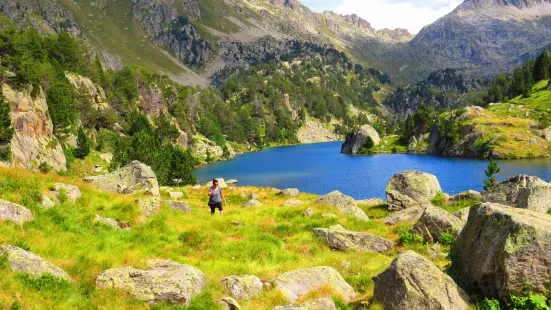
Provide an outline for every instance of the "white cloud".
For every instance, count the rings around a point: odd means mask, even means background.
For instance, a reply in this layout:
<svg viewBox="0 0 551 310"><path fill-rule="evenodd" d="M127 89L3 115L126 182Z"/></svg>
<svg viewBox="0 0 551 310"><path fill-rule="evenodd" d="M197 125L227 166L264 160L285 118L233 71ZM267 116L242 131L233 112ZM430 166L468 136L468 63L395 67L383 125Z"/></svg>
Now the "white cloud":
<svg viewBox="0 0 551 310"><path fill-rule="evenodd" d="M411 1L403 2L384 0L344 0L344 2L336 7L334 11L340 14L357 14L366 20L376 29L390 28L388 29L403 28L407 29L413 34L418 33L422 27L435 21L440 17L450 12L462 2L461 0L437 0L427 1L424 4ZM435 8L435 3L442 4Z"/></svg>

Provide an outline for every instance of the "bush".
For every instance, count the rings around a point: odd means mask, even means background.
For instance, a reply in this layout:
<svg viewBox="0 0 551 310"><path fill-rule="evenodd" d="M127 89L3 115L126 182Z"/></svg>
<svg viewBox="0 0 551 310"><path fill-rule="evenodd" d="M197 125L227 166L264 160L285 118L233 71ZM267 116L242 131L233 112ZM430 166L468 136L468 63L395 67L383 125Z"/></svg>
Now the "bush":
<svg viewBox="0 0 551 310"><path fill-rule="evenodd" d="M77 140L77 146L74 152L75 157L81 159L85 158L90 152L90 144L88 138L85 133L82 127L79 127L78 131Z"/></svg>
<svg viewBox="0 0 551 310"><path fill-rule="evenodd" d="M48 173L52 171L52 167L47 163L45 162L41 162L38 167L39 171L43 173Z"/></svg>
<svg viewBox="0 0 551 310"><path fill-rule="evenodd" d="M442 207L446 205L447 203L447 198L444 192L440 191L439 190L433 199L431 199L431 203L436 206Z"/></svg>
<svg viewBox="0 0 551 310"><path fill-rule="evenodd" d="M477 309L482 310L500 310L500 302L497 300L493 299L489 299L485 298L484 300L477 305Z"/></svg>
<svg viewBox="0 0 551 310"><path fill-rule="evenodd" d="M518 310L551 310L549 303L546 297L542 295L538 294L531 294L530 296L524 297L511 296L511 305L513 309Z"/></svg>
<svg viewBox="0 0 551 310"><path fill-rule="evenodd" d="M64 279L56 277L50 274L44 274L39 277L32 277L26 274L19 274L14 277L19 279L23 284L26 287L33 290L41 292L41 293L54 292L67 288L70 284Z"/></svg>
<svg viewBox="0 0 551 310"><path fill-rule="evenodd" d="M416 244L423 243L423 238L421 235L412 233L408 229L404 227L400 227L399 229L398 227L397 233L399 236L399 243L402 244Z"/></svg>
<svg viewBox="0 0 551 310"><path fill-rule="evenodd" d="M52 85L47 91L47 102L49 113L53 123L55 133L66 132L69 127L74 123L76 116L75 94L72 85L67 81L61 81Z"/></svg>
<svg viewBox="0 0 551 310"><path fill-rule="evenodd" d="M455 237L450 233L442 233L439 238L439 240L442 244L446 245L451 246L455 243Z"/></svg>

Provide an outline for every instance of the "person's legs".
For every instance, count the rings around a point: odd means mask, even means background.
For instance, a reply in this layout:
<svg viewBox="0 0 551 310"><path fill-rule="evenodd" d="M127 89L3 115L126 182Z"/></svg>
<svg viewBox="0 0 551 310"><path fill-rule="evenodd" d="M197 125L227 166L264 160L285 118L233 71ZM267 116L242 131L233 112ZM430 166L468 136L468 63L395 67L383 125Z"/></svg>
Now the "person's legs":
<svg viewBox="0 0 551 310"><path fill-rule="evenodd" d="M215 213L216 206L215 205L211 205L209 204L210 209L211 211L211 215L214 215Z"/></svg>
<svg viewBox="0 0 551 310"><path fill-rule="evenodd" d="M218 205L219 211L220 211L220 215L223 216L223 209L221 201Z"/></svg>

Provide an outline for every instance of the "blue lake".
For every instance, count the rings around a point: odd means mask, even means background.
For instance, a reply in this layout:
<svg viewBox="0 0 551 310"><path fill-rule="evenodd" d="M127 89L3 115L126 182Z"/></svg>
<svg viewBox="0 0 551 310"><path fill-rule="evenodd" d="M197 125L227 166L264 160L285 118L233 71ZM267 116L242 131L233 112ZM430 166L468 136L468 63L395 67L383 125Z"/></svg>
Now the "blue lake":
<svg viewBox="0 0 551 310"><path fill-rule="evenodd" d="M451 195L468 189L481 190L485 178L484 171L487 165L487 161L474 159L454 158L429 155L407 154L357 155L340 154L341 142L324 143L274 148L259 152L247 153L227 162L218 162L195 169L195 174L202 184L215 177L222 177L226 179L237 179L240 185L283 188L295 187L306 193L324 194L334 190L338 190L357 199L362 199L375 197L384 198L384 190L387 182L394 174L404 170L420 170L437 176L444 191ZM537 176L547 181L551 180L551 160L545 159L517 160L498 161L502 172L496 176L499 181L518 174L527 174Z"/></svg>

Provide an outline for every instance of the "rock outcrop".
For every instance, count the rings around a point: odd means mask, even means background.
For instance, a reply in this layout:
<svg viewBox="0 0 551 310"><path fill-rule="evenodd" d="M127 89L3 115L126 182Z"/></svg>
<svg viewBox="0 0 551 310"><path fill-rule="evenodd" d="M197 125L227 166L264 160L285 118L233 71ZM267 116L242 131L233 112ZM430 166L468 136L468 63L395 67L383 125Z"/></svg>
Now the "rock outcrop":
<svg viewBox="0 0 551 310"><path fill-rule="evenodd" d="M428 206L423 206L407 208L393 213L383 219L383 222L388 225L394 225L398 223L406 221L413 222L417 222L426 209L424 208L431 207L427 205Z"/></svg>
<svg viewBox="0 0 551 310"><path fill-rule="evenodd" d="M96 214L93 221L96 222L98 222L106 225L117 229L120 229L119 222L115 219L101 216Z"/></svg>
<svg viewBox="0 0 551 310"><path fill-rule="evenodd" d="M380 141L379 135L375 129L370 125L366 124L360 127L360 129L355 132L348 134L344 143L341 148L341 153L348 154L355 154L359 153L362 147L369 147L379 145Z"/></svg>
<svg viewBox="0 0 551 310"><path fill-rule="evenodd" d="M425 242L437 242L443 233L448 233L457 238L465 225L465 222L441 208L431 206L426 208L416 224L412 227L411 232L423 236Z"/></svg>
<svg viewBox="0 0 551 310"><path fill-rule="evenodd" d="M470 207L465 207L467 208L463 208L454 212L453 215L457 217L463 221L466 222L468 219L470 211Z"/></svg>
<svg viewBox="0 0 551 310"><path fill-rule="evenodd" d="M166 303L177 304L188 306L192 297L202 292L207 283L207 277L198 269L188 265L178 263L174 261L159 259L148 260L149 270L141 270L131 267L125 267L107 270L98 275L96 279L96 286L99 288L117 288L128 292L137 298L151 303L168 302Z"/></svg>
<svg viewBox="0 0 551 310"><path fill-rule="evenodd" d="M228 296L224 296L226 297L222 297L218 302L224 310L240 310L242 309L238 302L233 298Z"/></svg>
<svg viewBox="0 0 551 310"><path fill-rule="evenodd" d="M0 248L0 256L4 256L8 259L9 266L12 271L24 273L34 277L39 277L44 274L49 274L66 280L70 280L69 276L65 271L35 254L12 245L2 245Z"/></svg>
<svg viewBox="0 0 551 310"><path fill-rule="evenodd" d="M192 211L190 204L188 202L169 200L162 200L162 204L163 203L167 205L172 209L183 212L184 213L191 213Z"/></svg>
<svg viewBox="0 0 551 310"><path fill-rule="evenodd" d="M451 254L456 258L453 263L452 268L457 274L463 288L470 292L479 293L489 298L507 299L512 295L522 295L525 291L542 293L551 290L549 266L551 259L551 216L534 211L509 207L493 203L480 203L470 208L468 221L452 248Z"/></svg>
<svg viewBox="0 0 551 310"><path fill-rule="evenodd" d="M83 179L101 189L116 193L127 194L133 194L137 192L141 192L155 196L160 196L158 181L152 169L148 166L136 160L125 166L115 171L104 175L87 177Z"/></svg>
<svg viewBox="0 0 551 310"><path fill-rule="evenodd" d="M282 206L287 207L293 207L302 205L306 202L303 202L302 200L294 198L293 198L286 200L282 205Z"/></svg>
<svg viewBox="0 0 551 310"><path fill-rule="evenodd" d="M524 175L517 175L495 185L493 189L482 193L482 202L489 202L498 203L513 207L526 209L546 213L551 207L551 184L548 183L537 177Z"/></svg>
<svg viewBox="0 0 551 310"><path fill-rule="evenodd" d="M145 217L149 217L154 215L160 212L161 208L161 202L160 198L154 197L150 197L152 198L141 198L136 200L137 205L140 210Z"/></svg>
<svg viewBox="0 0 551 310"><path fill-rule="evenodd" d="M87 77L71 73L66 73L65 75L73 87L75 89L79 91L81 95L87 96L90 100L93 109L101 111L109 108L106 95L102 87L96 85Z"/></svg>
<svg viewBox="0 0 551 310"><path fill-rule="evenodd" d="M289 188L282 190L280 193L281 195L286 196L295 197L299 195L300 191L296 188Z"/></svg>
<svg viewBox="0 0 551 310"><path fill-rule="evenodd" d="M38 95L34 97L31 95L32 91L31 85L21 91L15 90L6 84L2 84L2 92L6 100L10 107L10 117L12 125L14 129L14 134L10 142L12 161L15 166L20 166L29 169L33 169L38 167L42 163L49 165L54 171L66 170L66 160L62 148L53 135L53 124L49 115L45 95L41 88L38 91Z"/></svg>
<svg viewBox="0 0 551 310"><path fill-rule="evenodd" d="M473 201L479 200L483 197L482 196L480 192L472 190L469 190L465 191L449 197L449 202L450 204L459 202L463 200L475 200Z"/></svg>
<svg viewBox="0 0 551 310"><path fill-rule="evenodd" d="M244 203L242 207L245 208L249 208L253 207L260 206L263 204L259 201L254 199L251 199Z"/></svg>
<svg viewBox="0 0 551 310"><path fill-rule="evenodd" d="M302 144L317 143L321 142L338 141L340 137L332 131L329 127L317 119L307 117L303 124L299 129L297 133L297 137L298 141Z"/></svg>
<svg viewBox="0 0 551 310"><path fill-rule="evenodd" d="M365 232L358 232L346 230L345 228L340 225L336 225L328 228L315 228L313 233L317 236L324 239L328 244L331 249L342 251L351 250L359 252L383 252L391 249L394 245L394 243L384 238Z"/></svg>
<svg viewBox="0 0 551 310"><path fill-rule="evenodd" d="M419 171L411 170L407 170L394 175L388 182L385 190L388 204L389 210L401 210L407 208L429 204L431 201L441 189L438 179L434 175Z"/></svg>
<svg viewBox="0 0 551 310"><path fill-rule="evenodd" d="M73 203L75 203L82 195L79 188L76 186L71 184L57 183L55 185L55 190L50 192L53 197L57 202L59 199L59 194L61 190L65 191L66 197L67 195L67 199Z"/></svg>
<svg viewBox="0 0 551 310"><path fill-rule="evenodd" d="M22 224L33 220L32 212L28 209L20 205L4 200L0 199L0 221L4 221L9 220L17 224Z"/></svg>
<svg viewBox="0 0 551 310"><path fill-rule="evenodd" d="M338 191L333 191L320 198L315 201L315 203L320 204L328 204L340 210L344 214L349 215L355 217L360 220L368 222L369 218L363 210L358 207L355 200L351 197L345 195Z"/></svg>
<svg viewBox="0 0 551 310"><path fill-rule="evenodd" d="M374 278L375 284L374 297L379 302L387 309L403 310L414 309L443 309L466 310L469 308L469 297L452 279L431 262L422 256L412 251L408 251L399 254L393 261L390 267Z"/></svg>
<svg viewBox="0 0 551 310"><path fill-rule="evenodd" d="M230 296L235 299L241 301L246 301L255 296L263 292L263 284L259 278L253 275L243 275L239 276L229 276L222 279L221 283L223 287Z"/></svg>
<svg viewBox="0 0 551 310"><path fill-rule="evenodd" d="M335 269L330 267L320 266L311 268L291 271L284 273L274 279L275 288L282 292L285 297L291 302L294 302L301 297L310 293L312 293L322 288L329 288L342 297L346 301L348 301L356 296L354 290Z"/></svg>

